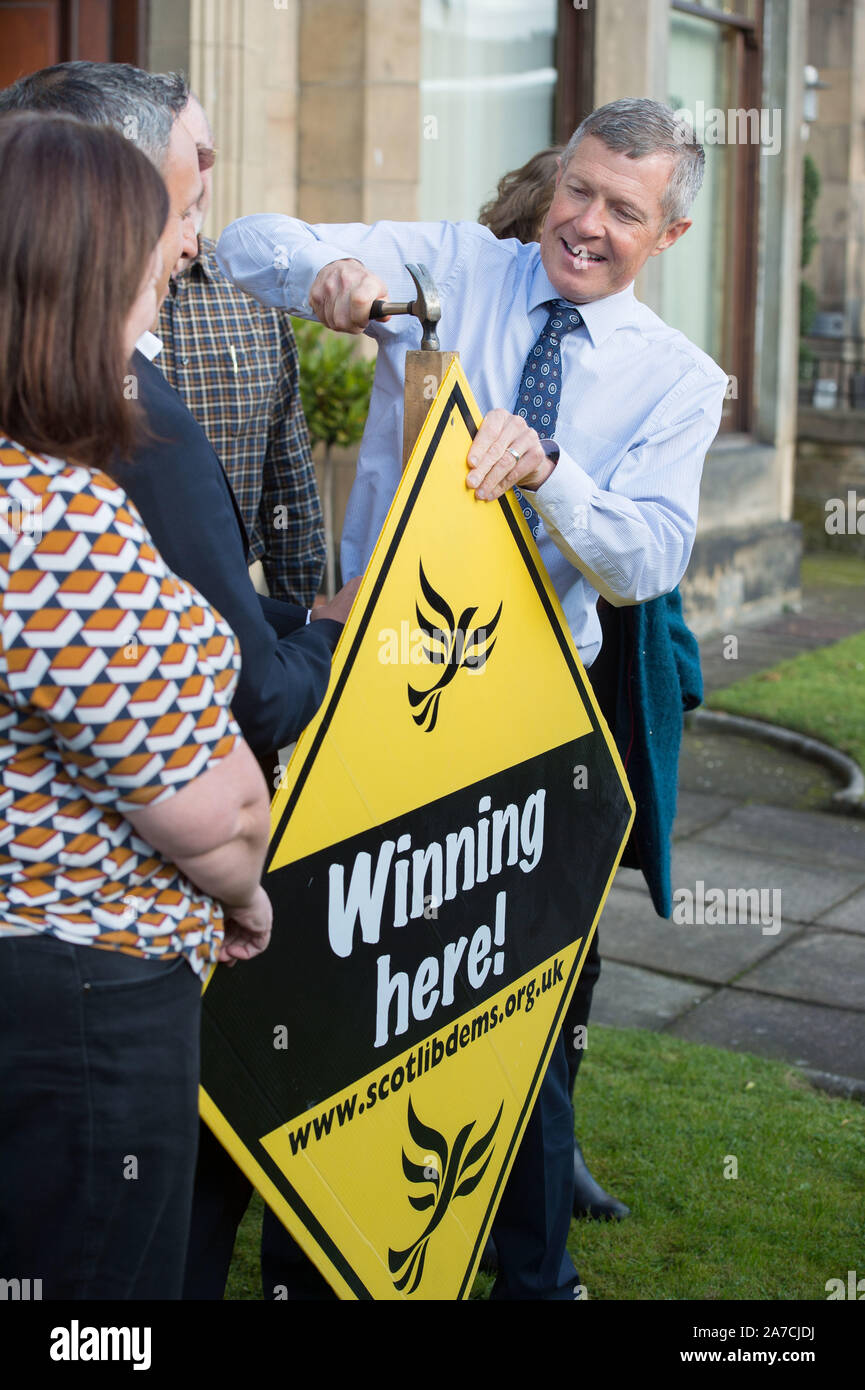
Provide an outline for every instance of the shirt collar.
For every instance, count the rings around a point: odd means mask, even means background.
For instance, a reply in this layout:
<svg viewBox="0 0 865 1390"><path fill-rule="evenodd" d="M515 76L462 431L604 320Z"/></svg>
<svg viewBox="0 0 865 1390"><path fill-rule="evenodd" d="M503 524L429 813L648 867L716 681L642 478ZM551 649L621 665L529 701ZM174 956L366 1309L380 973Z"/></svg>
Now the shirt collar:
<svg viewBox="0 0 865 1390"><path fill-rule="evenodd" d="M636 323L636 300L632 283L623 290L613 295L584 304L575 305L583 319L593 345L597 347L619 328L627 324ZM529 295L528 306L530 311L550 300L562 298L551 284L539 254Z"/></svg>
<svg viewBox="0 0 865 1390"><path fill-rule="evenodd" d="M164 345L162 340L154 334L148 330L143 333L136 343L136 348L147 360L152 362L162 350Z"/></svg>

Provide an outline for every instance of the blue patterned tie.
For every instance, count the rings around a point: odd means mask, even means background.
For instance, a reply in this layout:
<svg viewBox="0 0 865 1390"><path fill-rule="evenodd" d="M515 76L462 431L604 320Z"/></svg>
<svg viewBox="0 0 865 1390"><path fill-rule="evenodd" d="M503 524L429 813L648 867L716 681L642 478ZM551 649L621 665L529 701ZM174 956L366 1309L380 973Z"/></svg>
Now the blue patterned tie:
<svg viewBox="0 0 865 1390"><path fill-rule="evenodd" d="M526 420L529 426L535 429L541 438L552 438L556 427L562 378L560 344L562 338L582 325L582 317L573 305L561 300L548 301L551 306L547 321L525 363L514 413ZM522 510L533 537L537 541L540 530L540 517L516 486L514 494Z"/></svg>

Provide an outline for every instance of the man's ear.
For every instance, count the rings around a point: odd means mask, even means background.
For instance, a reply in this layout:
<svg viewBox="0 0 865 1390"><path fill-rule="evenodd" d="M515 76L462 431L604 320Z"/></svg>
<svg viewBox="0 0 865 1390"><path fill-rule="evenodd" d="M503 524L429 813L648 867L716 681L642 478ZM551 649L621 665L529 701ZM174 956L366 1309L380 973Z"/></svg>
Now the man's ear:
<svg viewBox="0 0 865 1390"><path fill-rule="evenodd" d="M670 224L661 236L656 246L649 255L655 256L667 249L683 236L692 225L692 219L678 219Z"/></svg>

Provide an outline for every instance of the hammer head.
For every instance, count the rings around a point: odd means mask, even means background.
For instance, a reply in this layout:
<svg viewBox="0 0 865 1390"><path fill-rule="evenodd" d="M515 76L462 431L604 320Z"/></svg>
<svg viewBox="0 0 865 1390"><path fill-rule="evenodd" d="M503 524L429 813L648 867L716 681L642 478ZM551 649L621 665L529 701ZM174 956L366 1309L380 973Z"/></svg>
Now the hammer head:
<svg viewBox="0 0 865 1390"><path fill-rule="evenodd" d="M422 335L421 348L435 351L439 351L440 345L435 326L441 318L441 307L438 291L427 268L420 264L406 263L406 268L412 277L418 293L412 307L412 312L420 320L422 327Z"/></svg>

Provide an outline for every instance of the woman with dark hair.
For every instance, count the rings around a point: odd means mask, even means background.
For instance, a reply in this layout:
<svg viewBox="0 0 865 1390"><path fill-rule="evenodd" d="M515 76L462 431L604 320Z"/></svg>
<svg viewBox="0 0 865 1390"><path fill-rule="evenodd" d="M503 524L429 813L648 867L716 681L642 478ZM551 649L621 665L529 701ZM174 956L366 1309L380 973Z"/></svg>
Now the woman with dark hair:
<svg viewBox="0 0 865 1390"><path fill-rule="evenodd" d="M62 117L15 113L0 118L0 679L0 1263L4 1276L39 1280L43 1299L178 1298L181 1292L196 1151L201 979L216 959L247 959L267 947L272 915L259 881L268 834L268 796L263 777L230 712L240 659L234 634L198 592L167 569L133 505L112 478L112 459L126 455L140 426L129 360L136 342L156 317L160 238L168 212L167 190L151 163L118 133Z"/></svg>
<svg viewBox="0 0 865 1390"><path fill-rule="evenodd" d="M552 201L559 160L564 146L552 146L535 153L521 168L506 173L499 181L496 196L481 208L478 219L481 224L488 227L499 240L515 238L524 243L538 240L543 223Z"/></svg>

